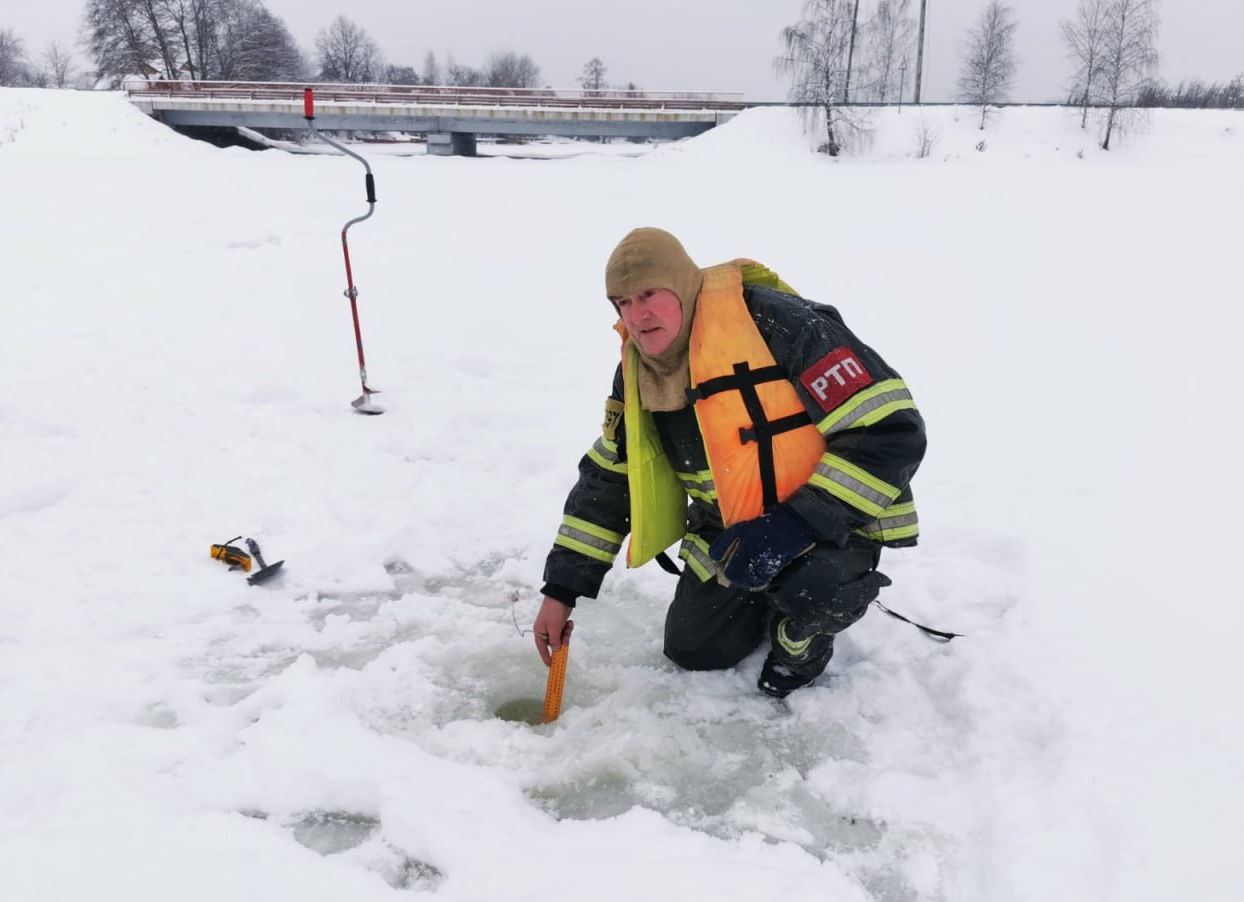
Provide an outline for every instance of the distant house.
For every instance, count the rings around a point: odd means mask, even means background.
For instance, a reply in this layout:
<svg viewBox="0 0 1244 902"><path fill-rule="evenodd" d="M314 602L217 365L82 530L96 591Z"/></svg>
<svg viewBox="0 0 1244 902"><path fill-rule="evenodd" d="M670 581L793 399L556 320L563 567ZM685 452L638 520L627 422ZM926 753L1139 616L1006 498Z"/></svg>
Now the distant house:
<svg viewBox="0 0 1244 902"><path fill-rule="evenodd" d="M127 90L141 89L143 85L153 82L165 82L169 81L165 74L165 69L159 60L138 63L134 71L122 77L121 86ZM197 67L188 60L181 63L177 68L175 81L182 82L191 82L195 80Z"/></svg>

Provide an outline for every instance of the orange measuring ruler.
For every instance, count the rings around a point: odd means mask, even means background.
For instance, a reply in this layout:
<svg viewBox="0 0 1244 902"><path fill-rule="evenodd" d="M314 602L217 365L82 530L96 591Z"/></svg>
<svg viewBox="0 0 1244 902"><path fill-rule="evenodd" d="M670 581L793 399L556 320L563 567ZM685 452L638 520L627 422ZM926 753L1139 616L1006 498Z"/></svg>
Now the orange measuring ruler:
<svg viewBox="0 0 1244 902"><path fill-rule="evenodd" d="M568 643L564 643L559 650L552 653L552 661L549 669L543 715L543 723L549 723L556 720L560 713L568 655Z"/></svg>

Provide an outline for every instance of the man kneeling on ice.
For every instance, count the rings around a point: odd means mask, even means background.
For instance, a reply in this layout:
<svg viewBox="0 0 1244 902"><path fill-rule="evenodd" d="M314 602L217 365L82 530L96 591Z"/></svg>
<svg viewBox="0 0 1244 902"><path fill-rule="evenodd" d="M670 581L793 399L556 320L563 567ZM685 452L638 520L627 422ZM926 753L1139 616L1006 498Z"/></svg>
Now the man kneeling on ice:
<svg viewBox="0 0 1244 902"><path fill-rule="evenodd" d="M636 567L654 559L676 572L663 550L681 539L680 557L686 562L666 616L664 653L681 668L704 670L734 667L768 637L771 645L757 685L777 698L811 682L824 671L833 653L834 636L862 617L889 579L877 571L882 547L914 546L919 529L909 484L926 450L924 423L900 375L847 328L836 309L803 299L765 267L746 259L700 269L672 234L642 227L622 238L605 267L606 294L621 318L622 356L607 403L602 434L579 463L579 478L566 501L563 521L544 570L543 602L533 624L538 651L546 664L574 629L570 616L579 596L595 597L629 531L627 566Z"/></svg>

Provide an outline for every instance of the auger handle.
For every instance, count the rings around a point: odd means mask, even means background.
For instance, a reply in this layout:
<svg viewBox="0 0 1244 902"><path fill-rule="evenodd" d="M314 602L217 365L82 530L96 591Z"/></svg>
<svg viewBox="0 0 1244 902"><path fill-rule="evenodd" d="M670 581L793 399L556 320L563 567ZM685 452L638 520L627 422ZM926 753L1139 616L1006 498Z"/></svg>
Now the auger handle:
<svg viewBox="0 0 1244 902"><path fill-rule="evenodd" d="M264 560L257 542L251 538L247 538L245 541L249 550L259 565L260 569L265 569L267 565Z"/></svg>

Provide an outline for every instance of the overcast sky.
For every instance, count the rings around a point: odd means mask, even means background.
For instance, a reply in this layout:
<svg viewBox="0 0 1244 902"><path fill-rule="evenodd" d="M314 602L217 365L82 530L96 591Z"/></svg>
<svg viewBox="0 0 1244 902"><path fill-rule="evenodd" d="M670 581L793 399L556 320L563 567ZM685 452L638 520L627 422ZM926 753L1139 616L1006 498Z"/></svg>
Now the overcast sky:
<svg viewBox="0 0 1244 902"><path fill-rule="evenodd" d="M757 101L785 99L786 84L773 73L772 60L780 51L779 29L799 20L802 0L378 0L265 0L267 7L282 18L303 49L311 54L317 32L343 11L377 41L388 61L421 69L427 52L479 68L492 52L511 50L529 55L540 65L543 83L559 88L574 88L587 60L599 56L612 83L632 82L648 90L738 91ZM1223 82L1244 70L1244 0L1164 0L1159 41L1162 77L1171 84L1190 77ZM1061 100L1069 72L1058 28L1059 19L1073 16L1078 0L1012 0L1018 24L1016 46L1019 63L1011 99L1033 101ZM986 0L928 0L924 98L930 100L953 100L964 34L977 20ZM70 47L77 39L84 0L5 0L0 23L23 39L29 56L36 60L52 40ZM876 0L861 0L861 19L871 12ZM86 54L77 50L79 68L87 68Z"/></svg>

